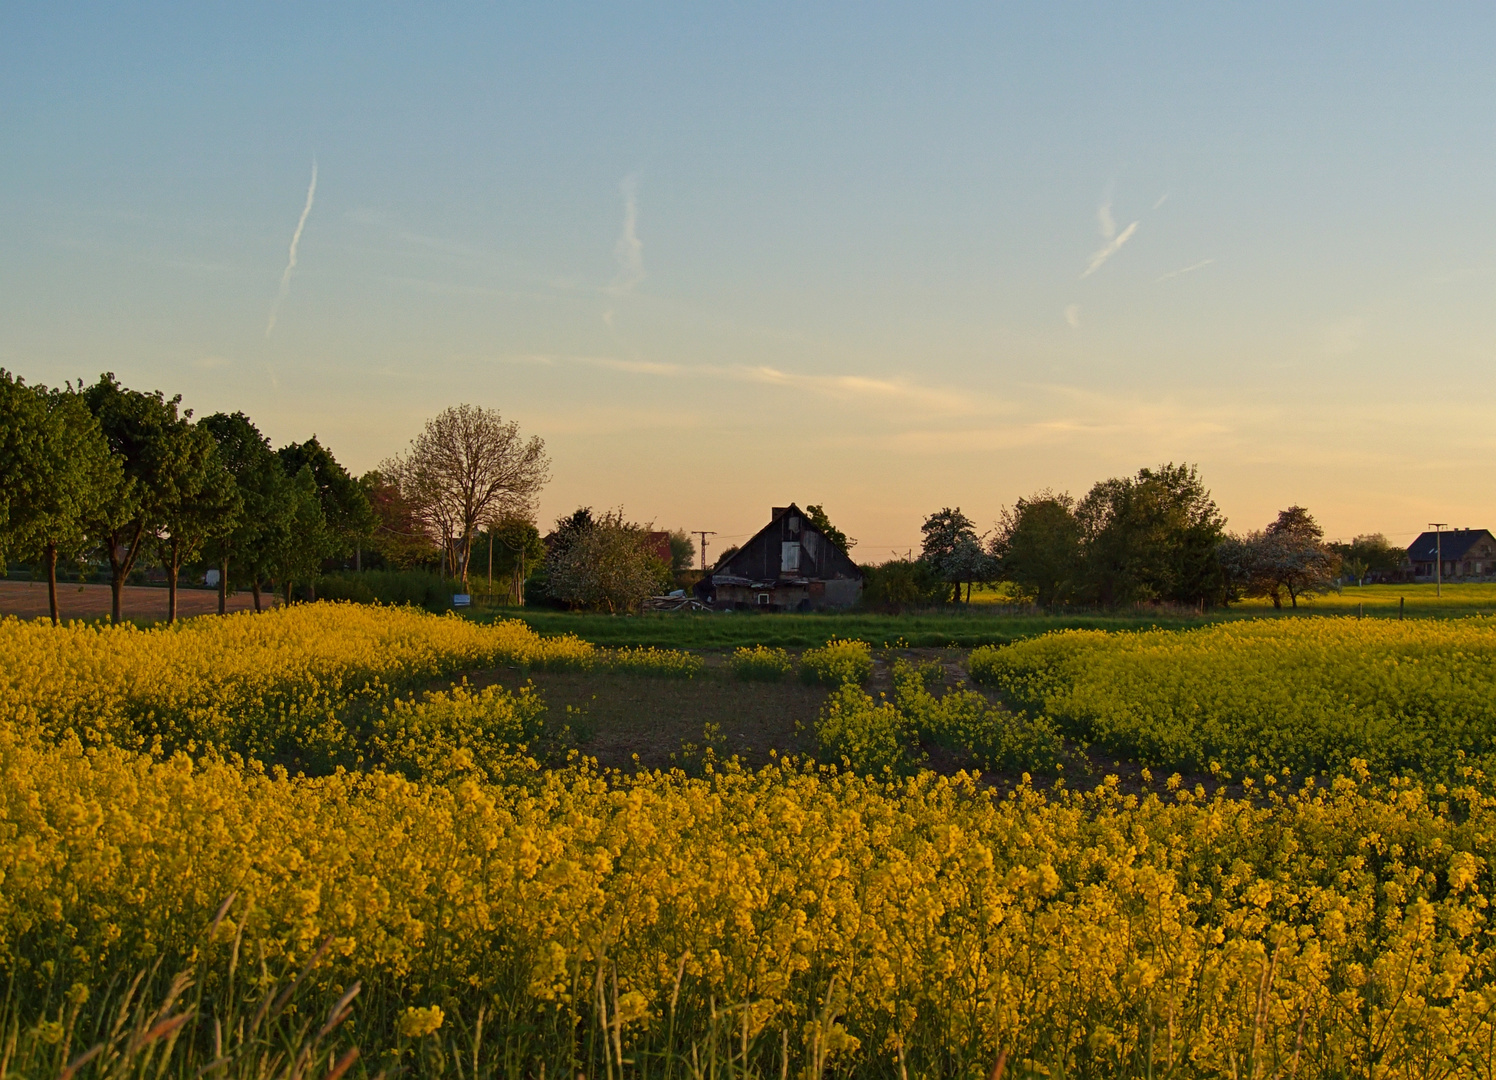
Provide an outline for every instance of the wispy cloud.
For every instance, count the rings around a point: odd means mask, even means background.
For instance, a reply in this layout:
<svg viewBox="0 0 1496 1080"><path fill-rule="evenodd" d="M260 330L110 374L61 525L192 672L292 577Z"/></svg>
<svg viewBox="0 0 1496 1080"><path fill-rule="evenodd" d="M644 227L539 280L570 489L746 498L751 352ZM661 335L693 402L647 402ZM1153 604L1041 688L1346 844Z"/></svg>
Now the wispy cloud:
<svg viewBox="0 0 1496 1080"><path fill-rule="evenodd" d="M637 233L638 217L637 191L638 174L630 174L623 179L620 188L624 203L624 214L621 232L613 250L618 269L614 279L607 290L611 295L622 296L628 295L645 277L642 253L642 243Z"/></svg>
<svg viewBox="0 0 1496 1080"><path fill-rule="evenodd" d="M980 395L949 389L918 384L905 379L892 379L853 375L816 375L786 372L767 365L732 369L734 376L749 381L810 391L826 396L845 399L855 397L879 399L905 407L914 407L943 415L966 414L989 411L994 404Z"/></svg>
<svg viewBox="0 0 1496 1080"><path fill-rule="evenodd" d="M1073 329L1078 329L1080 325L1080 305L1076 303L1072 303L1064 309L1064 317L1067 324Z"/></svg>
<svg viewBox="0 0 1496 1080"><path fill-rule="evenodd" d="M1153 210L1158 210L1171 196L1171 191L1165 191L1155 202L1152 207Z"/></svg>
<svg viewBox="0 0 1496 1080"><path fill-rule="evenodd" d="M1216 260L1213 258L1207 258L1191 265L1161 275L1156 282L1161 282L1200 270L1213 264Z"/></svg>
<svg viewBox="0 0 1496 1080"><path fill-rule="evenodd" d="M668 378L707 379L779 387L839 400L882 401L901 409L942 416L1006 413L1009 405L978 393L922 384L903 378L886 378L858 375L828 375L793 372L767 365L734 365L682 364L601 357L572 357L571 362L629 374Z"/></svg>
<svg viewBox="0 0 1496 1080"><path fill-rule="evenodd" d="M1112 202L1110 194L1098 209L1098 220L1101 236L1106 242L1092 257L1086 269L1081 276L1082 280L1095 272L1118 251L1130 239L1137 229L1139 222L1135 221L1129 224L1119 233L1112 213Z"/></svg>
<svg viewBox="0 0 1496 1080"><path fill-rule="evenodd" d="M710 369L691 369L676 364L668 363L610 358L593 358L585 361L596 366L631 374L642 374L664 376L675 376Z"/></svg>
<svg viewBox="0 0 1496 1080"><path fill-rule="evenodd" d="M313 205L317 180L317 164L314 158L306 202L292 237L289 248L288 263L283 273L278 293L270 311L265 336L269 338L275 326L280 305L287 296L292 273L297 263L298 247L304 228Z"/></svg>

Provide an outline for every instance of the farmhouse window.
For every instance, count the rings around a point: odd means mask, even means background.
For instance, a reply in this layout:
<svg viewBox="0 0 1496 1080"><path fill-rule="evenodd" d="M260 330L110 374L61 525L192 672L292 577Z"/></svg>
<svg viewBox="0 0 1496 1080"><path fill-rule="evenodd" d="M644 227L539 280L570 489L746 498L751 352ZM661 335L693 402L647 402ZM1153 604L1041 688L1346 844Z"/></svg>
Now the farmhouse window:
<svg viewBox="0 0 1496 1080"><path fill-rule="evenodd" d="M770 602L770 594L766 593L759 593L757 596L757 603L761 606L768 606Z"/></svg>

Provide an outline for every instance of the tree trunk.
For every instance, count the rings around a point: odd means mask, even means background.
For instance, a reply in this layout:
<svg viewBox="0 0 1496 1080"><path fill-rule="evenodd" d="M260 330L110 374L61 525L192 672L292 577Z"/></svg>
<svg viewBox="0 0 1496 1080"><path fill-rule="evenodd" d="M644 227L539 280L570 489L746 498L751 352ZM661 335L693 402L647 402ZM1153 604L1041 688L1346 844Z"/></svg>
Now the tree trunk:
<svg viewBox="0 0 1496 1080"><path fill-rule="evenodd" d="M291 598L292 584L288 579L282 583L283 601L283 606L289 607L291 603Z"/></svg>
<svg viewBox="0 0 1496 1080"><path fill-rule="evenodd" d="M224 556L220 561L220 579L218 585L218 615L226 615L227 583L228 558Z"/></svg>
<svg viewBox="0 0 1496 1080"><path fill-rule="evenodd" d="M1275 610L1281 610L1281 592L1275 589L1272 594L1273 605Z"/></svg>
<svg viewBox="0 0 1496 1080"><path fill-rule="evenodd" d="M255 612L258 613L262 611L261 598L261 585L257 575L252 584L252 592Z"/></svg>
<svg viewBox="0 0 1496 1080"><path fill-rule="evenodd" d="M117 543L115 535L108 537L109 546L108 551L111 568L111 590L112 594L111 621L113 625L118 625L122 620L122 591L126 577L136 558L144 531L143 522L136 530L122 558L118 555L121 545Z"/></svg>
<svg viewBox="0 0 1496 1080"><path fill-rule="evenodd" d="M48 543L44 549L44 557L47 569L48 592L50 616L54 626L59 625L59 614L57 598L57 588L56 573L57 553L56 544Z"/></svg>
<svg viewBox="0 0 1496 1080"><path fill-rule="evenodd" d="M180 559L179 552L179 543L174 537L170 545L167 572L168 602L168 625L175 624L177 613L177 583Z"/></svg>

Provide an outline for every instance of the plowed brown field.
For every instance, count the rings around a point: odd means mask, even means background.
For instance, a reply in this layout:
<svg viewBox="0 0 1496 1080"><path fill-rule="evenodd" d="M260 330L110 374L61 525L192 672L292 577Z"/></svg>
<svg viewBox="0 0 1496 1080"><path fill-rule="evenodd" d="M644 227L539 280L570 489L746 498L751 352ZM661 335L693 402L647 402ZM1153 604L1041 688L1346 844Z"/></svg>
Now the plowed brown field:
<svg viewBox="0 0 1496 1080"><path fill-rule="evenodd" d="M59 615L64 619L107 617L110 613L111 593L108 585L67 583L58 584ZM14 581L0 580L0 615L14 615L24 618L48 617L49 611L46 582ZM164 620L167 614L168 592L164 587L127 587L123 590L122 613L126 619ZM217 612L217 594L215 590L192 588L178 589L178 616L182 618ZM230 612L253 609L252 595L246 592L229 596L227 605ZM277 601L268 594L262 594L262 605L271 606Z"/></svg>

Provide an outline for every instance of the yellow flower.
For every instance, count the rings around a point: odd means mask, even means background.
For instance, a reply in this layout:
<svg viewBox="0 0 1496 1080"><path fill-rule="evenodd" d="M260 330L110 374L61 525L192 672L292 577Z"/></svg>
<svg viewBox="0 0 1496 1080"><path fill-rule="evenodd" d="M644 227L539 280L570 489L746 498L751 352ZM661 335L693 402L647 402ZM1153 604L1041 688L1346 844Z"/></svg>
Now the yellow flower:
<svg viewBox="0 0 1496 1080"><path fill-rule="evenodd" d="M402 1037L414 1039L419 1038L435 1033L442 1025L444 1016L441 1007L433 1005L425 1008L409 1007L403 1011L399 1018L398 1029Z"/></svg>

